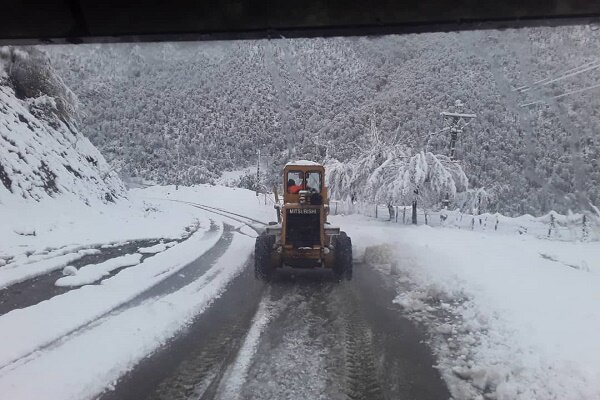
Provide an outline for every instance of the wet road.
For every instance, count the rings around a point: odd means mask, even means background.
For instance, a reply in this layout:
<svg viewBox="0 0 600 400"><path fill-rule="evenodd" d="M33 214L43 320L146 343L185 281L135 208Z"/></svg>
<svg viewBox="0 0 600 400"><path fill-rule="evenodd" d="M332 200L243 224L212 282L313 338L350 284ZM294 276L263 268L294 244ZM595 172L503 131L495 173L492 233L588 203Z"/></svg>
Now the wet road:
<svg viewBox="0 0 600 400"><path fill-rule="evenodd" d="M387 287L382 276L365 265L356 265L354 280L337 283L331 275L321 271L284 271L267 284L254 280L250 259L245 271L230 283L224 294L219 298L183 332L137 366L116 383L114 389L102 395L100 399L374 399L446 399L450 396L438 372L433 366L435 362L428 349L423 343L423 333L403 317L397 305L391 304L395 293Z"/></svg>

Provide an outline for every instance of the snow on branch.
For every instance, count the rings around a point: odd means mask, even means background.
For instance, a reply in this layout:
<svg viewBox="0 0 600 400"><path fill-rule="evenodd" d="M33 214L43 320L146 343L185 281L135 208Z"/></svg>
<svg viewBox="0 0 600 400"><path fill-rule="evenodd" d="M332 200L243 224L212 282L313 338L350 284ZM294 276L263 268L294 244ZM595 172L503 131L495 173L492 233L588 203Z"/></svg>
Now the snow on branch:
<svg viewBox="0 0 600 400"><path fill-rule="evenodd" d="M421 202L426 206L430 207L439 204L446 195L454 199L458 193L467 191L468 185L468 180L460 165L443 155L435 155L430 152L420 152L412 155L398 146L394 147L374 146L370 151L355 159L345 162L334 159L326 160L327 179L332 196L341 200L353 200L392 204L406 204L412 201L417 191Z"/></svg>

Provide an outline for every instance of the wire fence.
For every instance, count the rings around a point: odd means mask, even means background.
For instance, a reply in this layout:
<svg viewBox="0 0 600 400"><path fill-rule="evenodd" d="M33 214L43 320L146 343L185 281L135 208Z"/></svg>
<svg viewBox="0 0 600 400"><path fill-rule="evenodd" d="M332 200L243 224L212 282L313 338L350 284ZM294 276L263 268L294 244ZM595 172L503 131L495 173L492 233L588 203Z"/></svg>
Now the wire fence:
<svg viewBox="0 0 600 400"><path fill-rule="evenodd" d="M432 211L417 208L417 225L426 225L434 227L448 227L476 231L491 231L527 235L554 240L575 241L600 241L600 223L599 218L583 214L574 214L564 215L552 212L540 217L525 215L517 217L508 217L498 213L469 214L456 210L448 210ZM392 223L408 225L412 224L412 207L404 205L398 206L379 205L364 203L356 203L331 200L330 205L330 211L331 215L361 214L375 219Z"/></svg>

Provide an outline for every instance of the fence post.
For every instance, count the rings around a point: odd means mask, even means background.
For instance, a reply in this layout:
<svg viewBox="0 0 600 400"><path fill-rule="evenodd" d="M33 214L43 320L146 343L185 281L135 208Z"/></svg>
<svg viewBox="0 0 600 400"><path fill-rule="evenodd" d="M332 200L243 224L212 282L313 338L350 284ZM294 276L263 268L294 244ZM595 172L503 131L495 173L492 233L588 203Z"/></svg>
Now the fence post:
<svg viewBox="0 0 600 400"><path fill-rule="evenodd" d="M403 206L403 221L402 219L403 224L406 224L406 206Z"/></svg>
<svg viewBox="0 0 600 400"><path fill-rule="evenodd" d="M584 213L582 220L582 239L583 241L587 241L589 234L587 224L587 219L585 214Z"/></svg>
<svg viewBox="0 0 600 400"><path fill-rule="evenodd" d="M553 228L555 228L555 221L554 214L551 213L550 216L550 223L548 231L548 237L549 239L552 233Z"/></svg>
<svg viewBox="0 0 600 400"><path fill-rule="evenodd" d="M395 213L395 207L389 204L387 205L388 213L388 221L390 221L390 222L394 219Z"/></svg>
<svg viewBox="0 0 600 400"><path fill-rule="evenodd" d="M398 220L398 206L395 206L395 221L397 224Z"/></svg>
<svg viewBox="0 0 600 400"><path fill-rule="evenodd" d="M375 217L377 220L378 216L378 207L376 203L375 208Z"/></svg>
<svg viewBox="0 0 600 400"><path fill-rule="evenodd" d="M412 224L416 225L417 223L417 202L415 199L412 204Z"/></svg>

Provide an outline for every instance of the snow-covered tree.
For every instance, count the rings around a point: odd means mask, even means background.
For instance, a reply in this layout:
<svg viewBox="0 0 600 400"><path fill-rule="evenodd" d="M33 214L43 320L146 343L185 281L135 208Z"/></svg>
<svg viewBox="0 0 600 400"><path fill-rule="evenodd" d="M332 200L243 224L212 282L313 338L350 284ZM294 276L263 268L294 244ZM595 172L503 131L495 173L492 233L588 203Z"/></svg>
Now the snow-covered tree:
<svg viewBox="0 0 600 400"><path fill-rule="evenodd" d="M371 154L349 162L342 162L335 160L327 160L328 181L332 196L341 200L354 200L365 201L382 204L408 204L414 200L417 190L419 202L426 207L436 207L448 195L450 199L454 199L458 193L466 191L468 184L468 180L459 164L451 161L447 156L421 152L407 157L391 150L385 157L375 157Z"/></svg>
<svg viewBox="0 0 600 400"><path fill-rule="evenodd" d="M455 198L457 193L467 191L468 180L459 163L451 161L446 155L435 155L430 152L417 152L413 154L406 146L385 144L373 122L370 129L371 148L358 157L346 162L330 159L326 161L328 181L332 196L341 200L357 200L389 205L396 204L408 204L415 200L415 195L418 194L418 200L425 207L437 206L447 195L451 200Z"/></svg>

